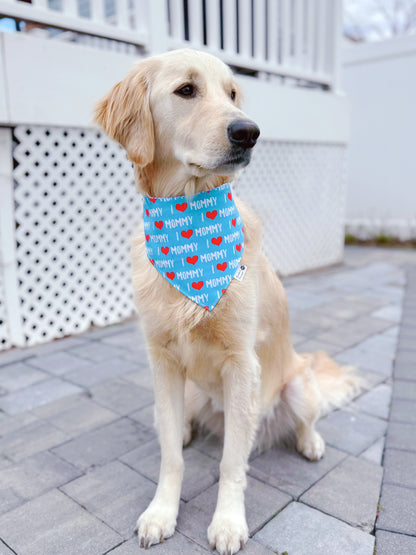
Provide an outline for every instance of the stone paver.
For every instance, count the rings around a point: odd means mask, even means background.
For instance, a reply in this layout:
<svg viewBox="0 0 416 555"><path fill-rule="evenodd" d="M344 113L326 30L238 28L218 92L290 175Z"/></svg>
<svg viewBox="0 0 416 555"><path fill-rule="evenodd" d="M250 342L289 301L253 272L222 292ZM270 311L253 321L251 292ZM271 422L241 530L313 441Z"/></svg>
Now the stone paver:
<svg viewBox="0 0 416 555"><path fill-rule="evenodd" d="M188 447L183 451L185 466L185 471L181 495L183 500L188 501L217 481L219 473L219 466L217 461L195 449L192 447ZM133 451L120 459L135 470L156 483L159 475L160 461L160 451L158 443L154 441L152 453L147 451L145 454L140 448Z"/></svg>
<svg viewBox="0 0 416 555"><path fill-rule="evenodd" d="M254 539L280 554L285 552L289 555L321 555L327 553L333 555L373 555L374 537L334 518L300 503L293 502L255 535Z"/></svg>
<svg viewBox="0 0 416 555"><path fill-rule="evenodd" d="M335 357L338 362L345 364L351 364L381 373L387 377L391 376L393 364L393 358L395 353L396 339L382 334L377 334L349 349L345 350L340 354Z"/></svg>
<svg viewBox="0 0 416 555"><path fill-rule="evenodd" d="M311 506L361 529L369 533L373 528L376 515L382 476L382 469L372 463L352 457L348 457L335 468L319 481L300 498L301 501Z"/></svg>
<svg viewBox="0 0 416 555"><path fill-rule="evenodd" d="M385 472L384 473L384 483L400 485L405 487L416 488L416 452L410 452L393 449L386 449L384 457Z"/></svg>
<svg viewBox="0 0 416 555"><path fill-rule="evenodd" d="M173 537L160 544L151 546L151 555L181 555L186 553L198 555L207 554L209 551L178 532L176 532ZM111 551L108 555L137 555L142 552L137 539L133 538Z"/></svg>
<svg viewBox="0 0 416 555"><path fill-rule="evenodd" d="M148 480L119 461L114 461L104 466L96 469L60 488L64 492L82 506L89 512L115 530L125 539L132 537L137 519L146 508L155 493L155 484Z"/></svg>
<svg viewBox="0 0 416 555"><path fill-rule="evenodd" d="M352 407L357 409L365 413L387 420L389 415L392 390L391 386L386 384L381 384L362 396L352 404Z"/></svg>
<svg viewBox="0 0 416 555"><path fill-rule="evenodd" d="M136 368L135 364L120 357L106 360L102 360L91 366L87 372L82 368L73 369L65 374L65 379L79 386L87 388L103 382L111 378L115 378L128 371L132 371Z"/></svg>
<svg viewBox="0 0 416 555"><path fill-rule="evenodd" d="M382 465L383 455L385 447L385 437L382 437L367 449L361 453L360 458L361 458L379 465Z"/></svg>
<svg viewBox="0 0 416 555"><path fill-rule="evenodd" d="M291 500L290 496L249 476L246 494L246 512L247 522L249 529L249 534L252 535L259 529L274 515L287 505ZM207 549L209 548L207 537L207 529L210 523L215 509L218 489L218 485L216 484L201 493L191 501L182 507L179 515L178 524L178 530Z"/></svg>
<svg viewBox="0 0 416 555"><path fill-rule="evenodd" d="M0 438L0 452L8 458L16 462L20 461L27 457L44 450L50 449L68 439L67 435L47 422L36 420L20 428L18 432L11 432Z"/></svg>
<svg viewBox="0 0 416 555"><path fill-rule="evenodd" d="M97 403L111 410L115 413L121 415L126 415L140 408L146 407L153 403L153 394L148 390L122 380L116 379L104 383L94 387L91 389L92 399Z"/></svg>
<svg viewBox="0 0 416 555"><path fill-rule="evenodd" d="M84 359L78 357L66 352L58 352L50 353L36 357L30 360L28 363L35 367L58 376L63 376L68 370L82 369L86 372L91 369L92 364Z"/></svg>
<svg viewBox="0 0 416 555"><path fill-rule="evenodd" d="M36 498L0 517L0 528L3 540L20 555L31 555L35 554L50 555L64 554L69 555L100 555L106 550L119 544L121 540L120 536L90 514L79 505L57 490L52 490L44 495Z"/></svg>
<svg viewBox="0 0 416 555"><path fill-rule="evenodd" d="M48 451L44 451L25 459L18 464L0 471L0 489L5 489L9 488L17 495L26 500L36 497L53 488L61 485L76 478L81 473L78 469L54 455Z"/></svg>
<svg viewBox="0 0 416 555"><path fill-rule="evenodd" d="M376 534L376 541L377 555L390 555L394 554L401 555L414 555L416 552L416 537L412 537L388 532L379 529Z"/></svg>
<svg viewBox="0 0 416 555"><path fill-rule="evenodd" d="M393 373L394 381L392 403L386 441L386 449L384 457L384 475L379 515L376 525L377 543L381 553L389 551L396 553L410 552L415 549L414 541L416 534L416 481L414 475L416 460L416 436L415 432L416 416L416 391L414 387L416 380L416 350L409 348L408 339L414 335L416 320L416 263L407 268L407 278L397 350ZM387 535L383 530L397 533ZM413 537L401 536L397 532Z"/></svg>
<svg viewBox="0 0 416 555"><path fill-rule="evenodd" d="M319 422L317 428L322 434L327 443L350 454L357 455L366 449L378 439L385 434L387 425L385 421L370 415L354 410L338 410L330 414Z"/></svg>
<svg viewBox="0 0 416 555"><path fill-rule="evenodd" d="M246 498L246 511L251 537L243 553L258 555L270 553L352 555L372 555L376 533L377 553L413 553L416 534L416 484L413 470L416 466L416 275L415 252L348 247L344 265L284 280L290 304L293 342L300 353L322 348L343 364L355 364L367 382L362 393L353 402L321 419L317 426L328 443L323 460L311 463L286 446L275 447L263 453L251 453ZM0 352L0 553L5 555L98 554L132 555L141 551L133 532L136 519L155 493L161 452L153 425L153 388L144 339L135 320L30 348ZM185 471L177 533L164 543L151 549L151 553L173 555L210 553L206 532L215 507L223 442L212 435L199 433L184 451ZM382 464L384 468L384 481L379 501ZM378 505L378 517L373 528Z"/></svg>
<svg viewBox="0 0 416 555"><path fill-rule="evenodd" d="M399 422L410 423L416 426L416 404L413 400L411 401L407 400L397 399L392 405L390 418L392 422Z"/></svg>
<svg viewBox="0 0 416 555"><path fill-rule="evenodd" d="M276 447L269 450L252 460L249 473L262 481L280 489L295 497L299 496L307 489L326 474L346 457L346 454L327 445L325 456L320 461L311 463L295 452L291 452L284 449Z"/></svg>
<svg viewBox="0 0 416 555"><path fill-rule="evenodd" d="M27 387L43 380L47 379L49 375L28 365L23 362L17 362L12 364L0 367L0 387L3 391L3 394L8 393ZM2 356L0 352L0 357Z"/></svg>
<svg viewBox="0 0 416 555"><path fill-rule="evenodd" d="M85 469L93 465L101 465L111 461L131 450L137 445L150 439L154 436L150 431L139 424L125 418L123 418L97 429L83 434L53 449L54 453L66 460L78 468Z"/></svg>
<svg viewBox="0 0 416 555"><path fill-rule="evenodd" d="M402 423L390 422L387 432L386 443L386 447L412 451L416 452L416 439L415 428L414 424Z"/></svg>
<svg viewBox="0 0 416 555"><path fill-rule="evenodd" d="M36 408L32 412L42 419L47 421L57 428L61 430L71 437L77 436L84 432L104 425L119 418L119 415L93 402L85 395L76 395Z"/></svg>
<svg viewBox="0 0 416 555"><path fill-rule="evenodd" d="M27 411L39 406L69 395L83 391L77 386L56 378L51 378L42 381L30 386L0 397L0 409L9 414L13 415L22 412Z"/></svg>
<svg viewBox="0 0 416 555"><path fill-rule="evenodd" d="M416 515L416 490L404 487L387 484L383 484L382 493L380 500L380 508L376 526L379 529L411 535L416 535L415 529Z"/></svg>

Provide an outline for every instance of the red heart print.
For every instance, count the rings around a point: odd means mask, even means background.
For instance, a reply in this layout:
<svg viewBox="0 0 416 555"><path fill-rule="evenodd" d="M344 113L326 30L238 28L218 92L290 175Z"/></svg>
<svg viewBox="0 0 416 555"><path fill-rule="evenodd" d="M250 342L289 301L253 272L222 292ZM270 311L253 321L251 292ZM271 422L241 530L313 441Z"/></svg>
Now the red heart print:
<svg viewBox="0 0 416 555"><path fill-rule="evenodd" d="M161 247L161 252L166 255L169 253L169 247L165 246L167 247Z"/></svg>
<svg viewBox="0 0 416 555"><path fill-rule="evenodd" d="M202 307L206 310L209 310L209 307L207 306Z"/></svg>
<svg viewBox="0 0 416 555"><path fill-rule="evenodd" d="M193 282L192 284L192 288L199 290L203 287L203 281L198 281L200 282Z"/></svg>
<svg viewBox="0 0 416 555"><path fill-rule="evenodd" d="M232 193L229 192L227 195L229 200L231 201L232 199Z"/></svg>
<svg viewBox="0 0 416 555"><path fill-rule="evenodd" d="M155 225L158 229L162 229L163 225L163 221L155 221Z"/></svg>
<svg viewBox="0 0 416 555"><path fill-rule="evenodd" d="M244 227L242 227L242 232L245 233Z"/></svg>
<svg viewBox="0 0 416 555"><path fill-rule="evenodd" d="M153 266L155 265L155 261L153 259L149 259L149 260Z"/></svg>
<svg viewBox="0 0 416 555"><path fill-rule="evenodd" d="M236 224L236 220L234 217L232 220L232 224L235 228Z"/></svg>
<svg viewBox="0 0 416 555"><path fill-rule="evenodd" d="M208 211L206 214L207 218L212 219L212 220L216 218L217 214L217 212L218 211L214 210L210 212Z"/></svg>
<svg viewBox="0 0 416 555"><path fill-rule="evenodd" d="M211 240L212 244L217 245L215 246L219 246L220 245L222 241L222 237L221 236L216 238L214 236Z"/></svg>
<svg viewBox="0 0 416 555"><path fill-rule="evenodd" d="M183 212L187 209L187 205L188 206L186 202L185 202L181 204L176 204L176 210Z"/></svg>
<svg viewBox="0 0 416 555"><path fill-rule="evenodd" d="M226 290L227 289L222 289L222 294L224 294Z"/></svg>
<svg viewBox="0 0 416 555"><path fill-rule="evenodd" d="M155 198L149 198L150 202L155 203L157 199Z"/></svg>
<svg viewBox="0 0 416 555"><path fill-rule="evenodd" d="M192 236L193 232L193 231L194 230L190 229L186 231L181 231L181 236L188 239Z"/></svg>
<svg viewBox="0 0 416 555"><path fill-rule="evenodd" d="M147 209L145 209L146 216L148 217L149 215L149 210Z"/></svg>
<svg viewBox="0 0 416 555"><path fill-rule="evenodd" d="M220 264L217 264L217 269L221 271L225 271L225 270L227 267L227 262L224 262Z"/></svg>
<svg viewBox="0 0 416 555"><path fill-rule="evenodd" d="M146 241L147 242L148 242L150 238L151 237L147 234L145 235Z"/></svg>
<svg viewBox="0 0 416 555"><path fill-rule="evenodd" d="M166 275L169 279L173 280L175 276L175 273L173 272L167 272Z"/></svg>
<svg viewBox="0 0 416 555"><path fill-rule="evenodd" d="M199 256L195 255L191 257L187 257L186 260L189 263L193 265L198 261L198 257Z"/></svg>
<svg viewBox="0 0 416 555"><path fill-rule="evenodd" d="M241 244L237 244L236 247L237 251L240 252L241 252Z"/></svg>

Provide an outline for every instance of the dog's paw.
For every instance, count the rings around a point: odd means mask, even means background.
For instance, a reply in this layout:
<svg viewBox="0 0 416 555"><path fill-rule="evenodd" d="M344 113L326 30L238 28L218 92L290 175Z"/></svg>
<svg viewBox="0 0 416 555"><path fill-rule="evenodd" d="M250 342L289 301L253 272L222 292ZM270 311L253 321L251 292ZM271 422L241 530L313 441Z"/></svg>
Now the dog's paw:
<svg viewBox="0 0 416 555"><path fill-rule="evenodd" d="M154 544L160 543L165 539L171 537L174 533L176 525L176 516L170 511L164 508L149 507L139 518L136 525L136 531L138 536L140 548L141 547L147 548Z"/></svg>
<svg viewBox="0 0 416 555"><path fill-rule="evenodd" d="M233 555L243 548L248 539L248 528L244 517L235 517L227 515L215 514L208 530L208 539L211 549L216 549L220 555Z"/></svg>
<svg viewBox="0 0 416 555"><path fill-rule="evenodd" d="M311 461L316 461L320 460L323 456L325 451L325 443L321 435L315 430L307 435L302 436L297 439L297 445L296 445L298 452L302 454L306 458Z"/></svg>

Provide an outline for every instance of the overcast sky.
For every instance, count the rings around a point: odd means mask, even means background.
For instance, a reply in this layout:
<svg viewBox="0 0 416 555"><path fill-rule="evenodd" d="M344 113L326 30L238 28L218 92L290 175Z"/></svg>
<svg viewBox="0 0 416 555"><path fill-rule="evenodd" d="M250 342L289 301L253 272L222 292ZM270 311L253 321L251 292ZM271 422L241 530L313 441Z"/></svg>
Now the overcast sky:
<svg viewBox="0 0 416 555"><path fill-rule="evenodd" d="M416 34L416 0L344 0L344 30L347 35L352 35L363 40L380 40L404 34Z"/></svg>

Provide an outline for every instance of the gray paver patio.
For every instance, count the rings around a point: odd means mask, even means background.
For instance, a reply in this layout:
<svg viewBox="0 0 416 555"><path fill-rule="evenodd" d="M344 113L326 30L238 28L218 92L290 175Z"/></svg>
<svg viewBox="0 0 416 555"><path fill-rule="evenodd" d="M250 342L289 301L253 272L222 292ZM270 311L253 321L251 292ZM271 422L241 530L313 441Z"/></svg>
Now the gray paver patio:
<svg viewBox="0 0 416 555"><path fill-rule="evenodd" d="M360 396L346 406L323 417L317 426L327 441L326 455L320 462L310 463L291 450L282 446L251 455L245 508L251 537L243 553L258 555L287 551L289 555L330 553L334 555L372 555L376 540L377 553L415 553L416 529L416 484L413 470L416 464L416 328L416 254L411 251L348 247L343 265L284 280L289 300L294 344L300 353L323 348L343 364L356 364L367 382ZM0 553L23 555L99 554L130 555L141 552L133 532L135 521L155 492L160 454L154 426L152 381L143 340L135 320L34 347L0 352ZM171 555L209 553L206 531L215 506L222 445L217 438L200 434L184 452L185 474L177 533L163 544L152 547L150 553ZM384 465L384 482L380 483Z"/></svg>

